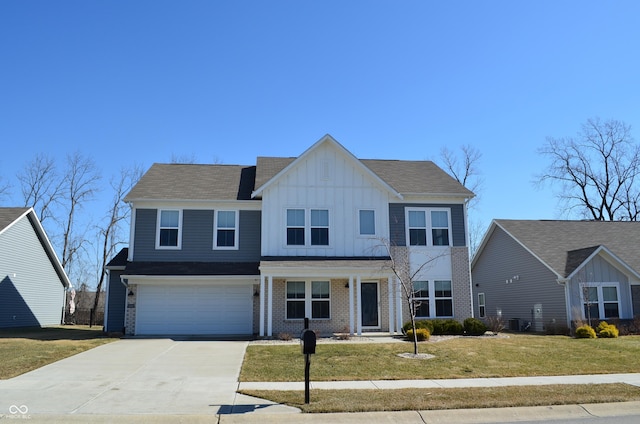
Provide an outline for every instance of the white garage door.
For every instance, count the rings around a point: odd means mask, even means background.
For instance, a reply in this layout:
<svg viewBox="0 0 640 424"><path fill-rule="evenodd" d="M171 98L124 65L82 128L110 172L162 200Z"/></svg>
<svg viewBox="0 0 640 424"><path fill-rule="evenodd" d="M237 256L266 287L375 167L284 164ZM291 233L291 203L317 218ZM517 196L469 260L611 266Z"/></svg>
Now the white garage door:
<svg viewBox="0 0 640 424"><path fill-rule="evenodd" d="M164 286L140 285L138 288L136 306L136 334L141 335L220 335L251 334L253 309L252 302L252 285L178 286Z"/></svg>

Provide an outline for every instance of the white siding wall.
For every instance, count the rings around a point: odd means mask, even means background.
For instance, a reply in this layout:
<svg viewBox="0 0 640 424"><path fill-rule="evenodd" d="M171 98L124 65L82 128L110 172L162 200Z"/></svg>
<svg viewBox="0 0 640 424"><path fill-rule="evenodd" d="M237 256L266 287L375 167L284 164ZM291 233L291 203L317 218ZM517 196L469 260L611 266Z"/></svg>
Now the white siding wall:
<svg viewBox="0 0 640 424"><path fill-rule="evenodd" d="M388 238L388 192L364 171L354 164L353 160L331 146L326 145L318 148L287 173L264 191L262 205L262 256L359 256L382 255L387 254L381 247L381 238ZM329 210L329 246L286 247L286 208L316 208ZM375 209L376 235L372 237L359 237L358 209Z"/></svg>

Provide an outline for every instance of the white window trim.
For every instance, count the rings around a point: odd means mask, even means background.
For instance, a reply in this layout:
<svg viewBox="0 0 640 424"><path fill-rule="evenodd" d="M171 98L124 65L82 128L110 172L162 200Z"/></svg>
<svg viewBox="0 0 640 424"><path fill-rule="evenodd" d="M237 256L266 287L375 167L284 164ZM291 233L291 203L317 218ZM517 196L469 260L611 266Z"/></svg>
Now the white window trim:
<svg viewBox="0 0 640 424"><path fill-rule="evenodd" d="M292 279L285 281L285 321L300 321L305 319L303 318L287 318L287 308L286 306L289 301L301 301L304 299L287 299L287 284L290 282L305 282L305 296L304 300L305 304L305 317L307 317L311 320L318 321L324 321L331 320L332 312L332 293L331 295L332 287L331 280L315 278L310 279ZM329 318L312 318L312 303L314 300L312 297L312 282L329 282L329 298L316 299L319 301L329 301Z"/></svg>
<svg viewBox="0 0 640 424"><path fill-rule="evenodd" d="M416 316L416 318L425 319L447 319L455 317L455 308L453 290L453 281L448 278L433 278L435 279L423 280L419 280L423 282L428 282L429 298L416 298L416 300L424 301L424 299L427 299L429 306L429 310L430 316L427 317L423 316ZM451 283L451 297L436 297L435 284L436 281L445 281ZM436 300L450 300L451 302L452 316L437 316Z"/></svg>
<svg viewBox="0 0 640 424"><path fill-rule="evenodd" d="M441 207L405 207L405 228L406 246L416 248L427 247L444 248L451 247L453 243L451 208ZM410 245L410 238L409 212L416 211L425 213L426 231L426 246L418 245ZM434 245L433 242L431 212L440 211L447 212L448 224L448 245Z"/></svg>
<svg viewBox="0 0 640 424"><path fill-rule="evenodd" d="M357 233L357 237L362 238L376 238L378 233L377 212L375 208L360 208L356 210ZM360 231L361 224L360 219L360 215L361 211L372 211L374 214L374 234L362 234Z"/></svg>
<svg viewBox="0 0 640 424"><path fill-rule="evenodd" d="M155 248L158 250L181 250L182 237L183 217L183 209L157 209L156 241ZM161 215L163 211L177 211L179 214L178 221L178 225L177 246L161 246L160 243L161 221Z"/></svg>
<svg viewBox="0 0 640 424"><path fill-rule="evenodd" d="M585 302L584 291L584 287L597 288L598 298L598 302L599 320L612 319L605 317L604 308L605 301L604 300L602 290L603 287L615 287L617 292L617 297L618 311L618 319L623 319L624 314L622 308L620 286L619 282L602 282L596 283L591 282L587 283L582 283L579 285L580 291L580 307L583 321L587 319L584 308ZM615 303L607 301L606 303Z"/></svg>
<svg viewBox="0 0 640 424"><path fill-rule="evenodd" d="M284 208L284 248L291 249L300 248L311 249L315 248L320 249L327 249L332 248L332 243L333 239L332 232L332 224L333 220L332 215L332 210L327 207L299 207L293 206ZM301 245L289 245L287 242L287 228L301 228L298 226L291 226L287 225L287 210L304 210L305 217L304 236L305 244ZM321 226L313 226L313 228L328 228L328 232L329 244L325 245L311 245L311 210L326 210L328 214L329 224L327 227Z"/></svg>
<svg viewBox="0 0 640 424"><path fill-rule="evenodd" d="M213 250L239 250L239 211L231 209L221 209L214 212L214 219ZM234 246L217 246L218 225L217 227L218 220L218 214L221 212L235 212L234 242ZM229 227L224 229L230 229Z"/></svg>

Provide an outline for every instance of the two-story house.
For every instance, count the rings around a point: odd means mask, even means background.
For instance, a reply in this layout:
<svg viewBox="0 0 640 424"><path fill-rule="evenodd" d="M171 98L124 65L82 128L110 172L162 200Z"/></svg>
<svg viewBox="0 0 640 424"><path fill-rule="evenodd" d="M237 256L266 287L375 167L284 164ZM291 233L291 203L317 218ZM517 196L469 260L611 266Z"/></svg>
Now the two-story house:
<svg viewBox="0 0 640 424"><path fill-rule="evenodd" d="M154 164L125 199L132 207L131 244L111 261L105 331L123 331L129 334L255 334L268 337L282 333L299 334L304 317L310 318L312 328L323 333L376 331L397 333L408 316L406 303L394 271L413 273L421 318L453 318L461 320L472 315L470 272L466 222L466 202L474 195L430 161L359 160L328 134L296 158L259 157L255 166ZM407 269L399 270L399 265L407 263Z"/></svg>

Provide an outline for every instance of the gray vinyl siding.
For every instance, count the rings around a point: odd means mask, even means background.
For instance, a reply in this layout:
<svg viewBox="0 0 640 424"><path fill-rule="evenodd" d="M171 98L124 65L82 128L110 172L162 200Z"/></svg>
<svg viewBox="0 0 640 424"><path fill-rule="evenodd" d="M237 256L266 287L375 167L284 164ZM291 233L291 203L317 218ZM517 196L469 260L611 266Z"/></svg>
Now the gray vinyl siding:
<svg viewBox="0 0 640 424"><path fill-rule="evenodd" d="M631 294L631 289L627 276L614 267L600 256L596 256L589 261L570 281L571 299L571 309L574 314L580 314L582 310L583 306L581 302L581 283L619 283L619 312L622 317L631 317L633 309Z"/></svg>
<svg viewBox="0 0 640 424"><path fill-rule="evenodd" d="M406 246L405 209L406 207L443 208L448 208L451 210L452 236L452 242L454 247L466 246L464 209L464 205L460 204L423 204L401 203L389 203L389 224L391 244L399 246Z"/></svg>
<svg viewBox="0 0 640 424"><path fill-rule="evenodd" d="M633 315L634 317L640 315L640 286L638 285L632 285L631 288L632 295Z"/></svg>
<svg viewBox="0 0 640 424"><path fill-rule="evenodd" d="M126 286L121 282L120 278L122 271L111 270L109 273L109 286L107 296L106 304L108 308L107 319L105 323L105 332L120 332L124 333L125 305L127 293Z"/></svg>
<svg viewBox="0 0 640 424"><path fill-rule="evenodd" d="M214 210L183 210L182 225L182 242L181 249L155 249L156 233L157 209L137 209L134 240L134 261L182 261L205 262L248 262L260 260L261 211L239 211L239 250L213 250Z"/></svg>
<svg viewBox="0 0 640 424"><path fill-rule="evenodd" d="M474 315L478 317L478 293L485 293L486 316L496 316L501 310L503 320L508 324L508 320L517 318L525 322L531 321L534 329L542 331L552 322L563 326L567 324L567 316L564 287L558 284L556 275L512 238L497 227L490 237L472 269ZM541 304L541 319L535 319L534 308Z"/></svg>
<svg viewBox="0 0 640 424"><path fill-rule="evenodd" d="M18 327L56 325L61 323L64 300L64 286L36 232L29 219L26 215L0 235L0 327Z"/></svg>

